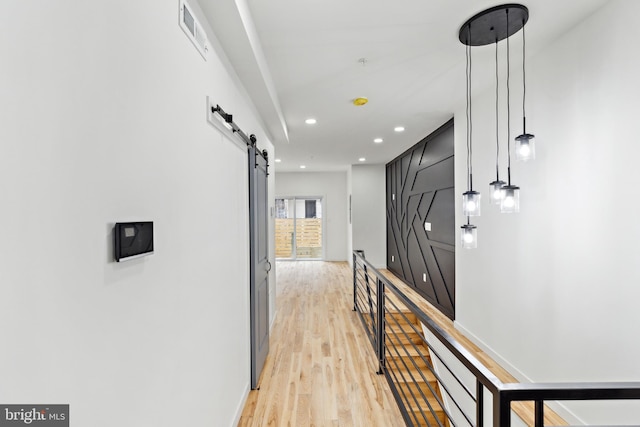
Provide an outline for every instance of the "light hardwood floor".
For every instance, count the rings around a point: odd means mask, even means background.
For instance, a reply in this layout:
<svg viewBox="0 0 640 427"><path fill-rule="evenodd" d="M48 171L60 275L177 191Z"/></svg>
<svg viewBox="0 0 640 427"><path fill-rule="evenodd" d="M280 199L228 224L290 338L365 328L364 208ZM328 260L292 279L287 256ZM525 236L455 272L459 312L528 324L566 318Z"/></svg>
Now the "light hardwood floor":
<svg viewBox="0 0 640 427"><path fill-rule="evenodd" d="M250 393L238 426L289 426L294 427L325 426L401 427L405 425L384 376L376 375L377 365L372 347L356 314L352 309L352 273L347 263L303 261L301 262L277 262L277 313L270 340L271 349L260 381L260 389Z"/></svg>

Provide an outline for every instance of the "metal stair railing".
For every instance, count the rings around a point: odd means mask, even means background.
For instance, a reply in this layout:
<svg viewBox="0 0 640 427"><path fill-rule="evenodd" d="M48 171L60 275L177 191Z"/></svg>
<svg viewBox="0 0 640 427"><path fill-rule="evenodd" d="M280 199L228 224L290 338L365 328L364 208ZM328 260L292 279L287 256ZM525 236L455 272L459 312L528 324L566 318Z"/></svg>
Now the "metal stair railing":
<svg viewBox="0 0 640 427"><path fill-rule="evenodd" d="M578 383L503 383L471 353L426 314L400 290L366 260L364 251L353 251L353 291L354 309L361 321L377 357L379 374L385 375L405 421L408 426L453 427L491 425L495 427L511 427L512 402L534 401L534 427L543 427L545 402L573 400L585 401L604 400L640 400L640 382ZM437 339L440 349L428 341L422 331L409 319L409 313ZM442 346L458 363L458 367L452 366L441 353ZM491 413L485 413L485 391L492 395ZM465 380L470 374L474 380L475 387L466 384ZM438 381L435 386L431 384L430 377ZM454 379L443 380L443 374ZM417 335L420 342L412 342ZM436 365L442 366L444 370L438 369Z"/></svg>

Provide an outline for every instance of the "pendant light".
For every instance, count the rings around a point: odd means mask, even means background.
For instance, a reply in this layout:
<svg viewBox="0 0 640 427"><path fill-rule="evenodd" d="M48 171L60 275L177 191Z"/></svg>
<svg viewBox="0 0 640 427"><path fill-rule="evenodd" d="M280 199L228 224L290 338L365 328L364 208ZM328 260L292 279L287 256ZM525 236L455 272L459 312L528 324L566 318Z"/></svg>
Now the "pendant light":
<svg viewBox="0 0 640 427"><path fill-rule="evenodd" d="M466 78L467 100L466 104L467 130L467 135L466 139L467 145L467 191L463 193L463 215L467 217L476 216L480 216L481 212L481 194L473 190L472 151L472 111L471 94L472 88L471 84L472 62L470 46L466 46ZM469 38L471 33L471 26L468 26Z"/></svg>
<svg viewBox="0 0 640 427"><path fill-rule="evenodd" d="M477 227L469 223L469 217L467 217L467 223L461 227L462 231L461 236L461 244L464 249L473 249L477 248Z"/></svg>
<svg viewBox="0 0 640 427"><path fill-rule="evenodd" d="M535 159L535 136L526 132L526 112L525 108L526 94L526 72L525 59L526 50L525 27L523 22L522 33L522 44L523 50L522 54L523 76L523 97L522 101L523 119L523 133L515 138L516 142L516 159L519 160L526 161Z"/></svg>
<svg viewBox="0 0 640 427"><path fill-rule="evenodd" d="M481 196L479 192L473 190L472 169L472 99L471 95L472 89L471 81L472 63L470 44L466 44L465 50L466 56L466 117L467 121L466 125L467 161L467 190L463 195L463 213L467 218L467 223L461 227L461 246L466 249L473 249L477 248L477 226L470 224L470 216L479 216L481 207ZM471 27L470 23L466 29L467 33L467 39L471 40Z"/></svg>
<svg viewBox="0 0 640 427"><path fill-rule="evenodd" d="M511 162L510 139L510 58L509 39L507 36L507 76L506 80L507 94L507 151L508 165L507 169L508 179L507 184L503 188L501 203L500 208L502 213L519 213L519 201L520 187L511 184ZM509 27L509 10L507 7L506 12L506 17L507 27Z"/></svg>
<svg viewBox="0 0 640 427"><path fill-rule="evenodd" d="M493 204L500 205L503 195L503 188L506 183L499 178L499 152L500 154L499 145L499 83L498 60L498 40L496 36L495 47L495 66L496 88L495 104L496 126L496 180L490 183L491 191L491 201Z"/></svg>
<svg viewBox="0 0 640 427"><path fill-rule="evenodd" d="M467 96L466 100L467 106L467 190L463 195L463 213L467 218L467 223L461 227L461 244L463 248L477 248L477 227L470 223L470 216L480 216L480 193L473 190L472 155L471 58L471 46L485 46L495 42L496 48L496 180L490 183L491 189L491 199L493 203L500 204L501 212L519 212L519 187L511 184L510 122L510 95L509 80L510 76L509 37L523 28L528 19L528 10L525 6L518 4L504 4L487 9L473 16L462 25L459 32L459 39L466 47L467 66L466 71ZM498 42L507 38L507 153L508 157L507 182L500 180L499 173L499 90L498 55Z"/></svg>

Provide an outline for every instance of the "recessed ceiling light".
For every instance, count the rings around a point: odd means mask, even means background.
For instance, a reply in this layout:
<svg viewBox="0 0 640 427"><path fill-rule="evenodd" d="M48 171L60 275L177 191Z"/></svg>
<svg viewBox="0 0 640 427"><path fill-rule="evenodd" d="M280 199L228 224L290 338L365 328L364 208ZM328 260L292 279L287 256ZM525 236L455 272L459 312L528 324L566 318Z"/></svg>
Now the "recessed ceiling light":
<svg viewBox="0 0 640 427"><path fill-rule="evenodd" d="M360 163L361 162L365 162L366 160L366 158L362 157L363 158L359 158Z"/></svg>
<svg viewBox="0 0 640 427"><path fill-rule="evenodd" d="M275 160L276 163L280 163L281 161L281 159L277 158Z"/></svg>
<svg viewBox="0 0 640 427"><path fill-rule="evenodd" d="M309 118L305 120L305 123L310 125L318 123L316 122L318 121L314 118Z"/></svg>
<svg viewBox="0 0 640 427"><path fill-rule="evenodd" d="M374 143L379 144L383 142L383 139L381 138L375 138L373 141Z"/></svg>
<svg viewBox="0 0 640 427"><path fill-rule="evenodd" d="M300 165L300 169L304 169L307 167L304 165Z"/></svg>
<svg viewBox="0 0 640 427"><path fill-rule="evenodd" d="M398 126L394 128L394 131L397 132L402 132L406 129L402 126Z"/></svg>

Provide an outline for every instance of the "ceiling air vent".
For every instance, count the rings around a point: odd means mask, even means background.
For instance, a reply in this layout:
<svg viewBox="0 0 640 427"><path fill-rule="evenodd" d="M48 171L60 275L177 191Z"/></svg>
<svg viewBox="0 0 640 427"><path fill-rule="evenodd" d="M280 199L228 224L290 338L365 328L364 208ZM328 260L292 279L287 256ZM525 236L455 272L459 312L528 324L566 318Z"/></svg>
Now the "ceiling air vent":
<svg viewBox="0 0 640 427"><path fill-rule="evenodd" d="M205 31L195 17L191 7L184 0L180 0L180 21L179 19L180 26L205 60L206 60L206 55L208 51L208 43Z"/></svg>

